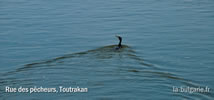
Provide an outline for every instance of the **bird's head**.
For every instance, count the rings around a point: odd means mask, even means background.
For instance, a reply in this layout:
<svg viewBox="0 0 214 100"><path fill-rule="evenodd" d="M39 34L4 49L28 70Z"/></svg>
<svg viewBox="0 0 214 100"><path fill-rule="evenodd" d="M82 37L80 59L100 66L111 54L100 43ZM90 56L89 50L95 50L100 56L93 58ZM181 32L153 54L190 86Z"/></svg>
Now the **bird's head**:
<svg viewBox="0 0 214 100"><path fill-rule="evenodd" d="M122 37L121 37L117 35L115 36L121 41L122 41Z"/></svg>

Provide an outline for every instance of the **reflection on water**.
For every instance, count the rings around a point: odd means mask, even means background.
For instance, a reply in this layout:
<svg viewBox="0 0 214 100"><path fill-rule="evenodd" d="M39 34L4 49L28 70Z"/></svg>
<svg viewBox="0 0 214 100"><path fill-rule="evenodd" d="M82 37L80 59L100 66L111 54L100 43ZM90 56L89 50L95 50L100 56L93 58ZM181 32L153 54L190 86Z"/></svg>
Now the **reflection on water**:
<svg viewBox="0 0 214 100"><path fill-rule="evenodd" d="M36 62L24 65L17 69L3 74L0 76L4 76L0 79L1 87L8 86L22 86L27 87L38 86L42 86L46 85L49 87L57 87L62 85L69 86L84 86L89 88L89 93L81 95L91 95L95 94L100 96L91 96L95 99L108 98L113 98L116 96L121 96L125 93L133 89L137 89L139 93L144 92L147 86L159 86L156 91L160 91L162 89L168 89L168 93L172 93L172 89L173 85L198 87L200 85L191 80L186 79L179 76L175 74L165 71L146 61L140 57L138 57L136 52L130 47L125 44L122 49L118 50L114 49L116 45L111 45L95 49L77 53L69 54L51 59L44 61ZM124 97L128 98L138 96L136 97L140 97L143 95L130 92L130 95ZM62 96L71 96L71 94L59 94L54 96L54 98L58 98ZM187 94L179 94L175 94L180 97L189 98ZM204 98L210 98L210 94L199 94ZM2 93L1 98L7 98L8 93ZM13 94L15 99L16 95L18 98L20 95ZM29 98L29 96L24 95L24 98ZM105 97L106 94L110 97ZM83 74L77 74L81 72ZM43 99L43 96L39 97ZM115 84L116 86L112 85Z"/></svg>

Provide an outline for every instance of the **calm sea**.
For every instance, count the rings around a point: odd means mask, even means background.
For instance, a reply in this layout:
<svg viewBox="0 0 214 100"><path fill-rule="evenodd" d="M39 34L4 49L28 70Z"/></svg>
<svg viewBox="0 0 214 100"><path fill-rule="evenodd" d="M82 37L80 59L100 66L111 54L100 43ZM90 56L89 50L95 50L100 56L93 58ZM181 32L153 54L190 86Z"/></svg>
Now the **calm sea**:
<svg viewBox="0 0 214 100"><path fill-rule="evenodd" d="M0 0L0 100L7 100L21 99L26 100L45 100L49 99L56 100L136 100L186 100L193 99L214 100L214 72L214 0L120 0L25 0ZM36 87L51 88L56 88L58 92L46 92L22 93L17 91L14 93L6 91L6 86L17 89L21 87L28 89ZM59 91L59 86L77 88L88 88L87 92L74 92L64 93ZM118 43L118 39L114 35L120 35L123 39L123 48L119 50L113 50ZM203 89L210 88L209 92L202 92L193 90L197 88Z"/></svg>

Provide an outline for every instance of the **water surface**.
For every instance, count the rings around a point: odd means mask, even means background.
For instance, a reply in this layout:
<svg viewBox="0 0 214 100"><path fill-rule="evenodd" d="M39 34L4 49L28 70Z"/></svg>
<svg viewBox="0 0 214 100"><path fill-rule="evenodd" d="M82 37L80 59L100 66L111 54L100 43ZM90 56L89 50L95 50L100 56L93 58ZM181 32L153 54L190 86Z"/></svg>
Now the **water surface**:
<svg viewBox="0 0 214 100"><path fill-rule="evenodd" d="M170 1L148 0L141 1L135 0L130 1L126 0L107 0L109 1L91 0L84 1L64 0L58 1L36 0L32 1L22 0L0 0L0 7L0 70L0 98L3 100L12 100L16 98L32 100L35 99L61 99L65 100L73 98L76 99L106 100L113 99L117 100L132 99L138 100L147 99L185 99L208 99L212 100L214 97L213 91L206 93L172 93L172 86L208 87L214 89L213 71L214 47L214 27L214 15L213 11L214 5L214 1L210 0L196 1L198 0L174 0ZM87 87L89 91L86 93L38 93L31 94L23 93L4 93L5 86L11 86L16 87L23 86L28 87L37 86L50 87L67 86L78 87ZM114 48L118 41L115 35L119 35L123 37L123 42L124 48L116 52Z"/></svg>

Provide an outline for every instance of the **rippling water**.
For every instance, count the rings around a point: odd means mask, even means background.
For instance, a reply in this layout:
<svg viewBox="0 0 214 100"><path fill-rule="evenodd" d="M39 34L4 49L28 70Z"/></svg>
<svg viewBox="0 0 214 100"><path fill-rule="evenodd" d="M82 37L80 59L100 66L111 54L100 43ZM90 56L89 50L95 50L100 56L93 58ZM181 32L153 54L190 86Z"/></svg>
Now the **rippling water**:
<svg viewBox="0 0 214 100"><path fill-rule="evenodd" d="M169 1L151 0L134 0L130 1L126 0L109 0L105 1L101 0L69 0L55 0L51 1L43 0L0 0L0 53L0 100L13 100L17 98L31 100L40 99L44 100L48 99L67 100L72 99L109 100L113 99L120 100L164 99L174 100L205 99L214 100L213 88L214 89L213 69L214 61L214 32L214 9L214 0L173 0ZM60 86L69 87L83 87L88 88L88 93L35 93L31 94L25 93L5 93L5 86L16 87L41 87L56 87ZM207 93L177 93L173 92L173 86L180 87L208 87L212 90ZM114 49L118 41L114 35L119 35L123 37L123 48L118 51Z"/></svg>

